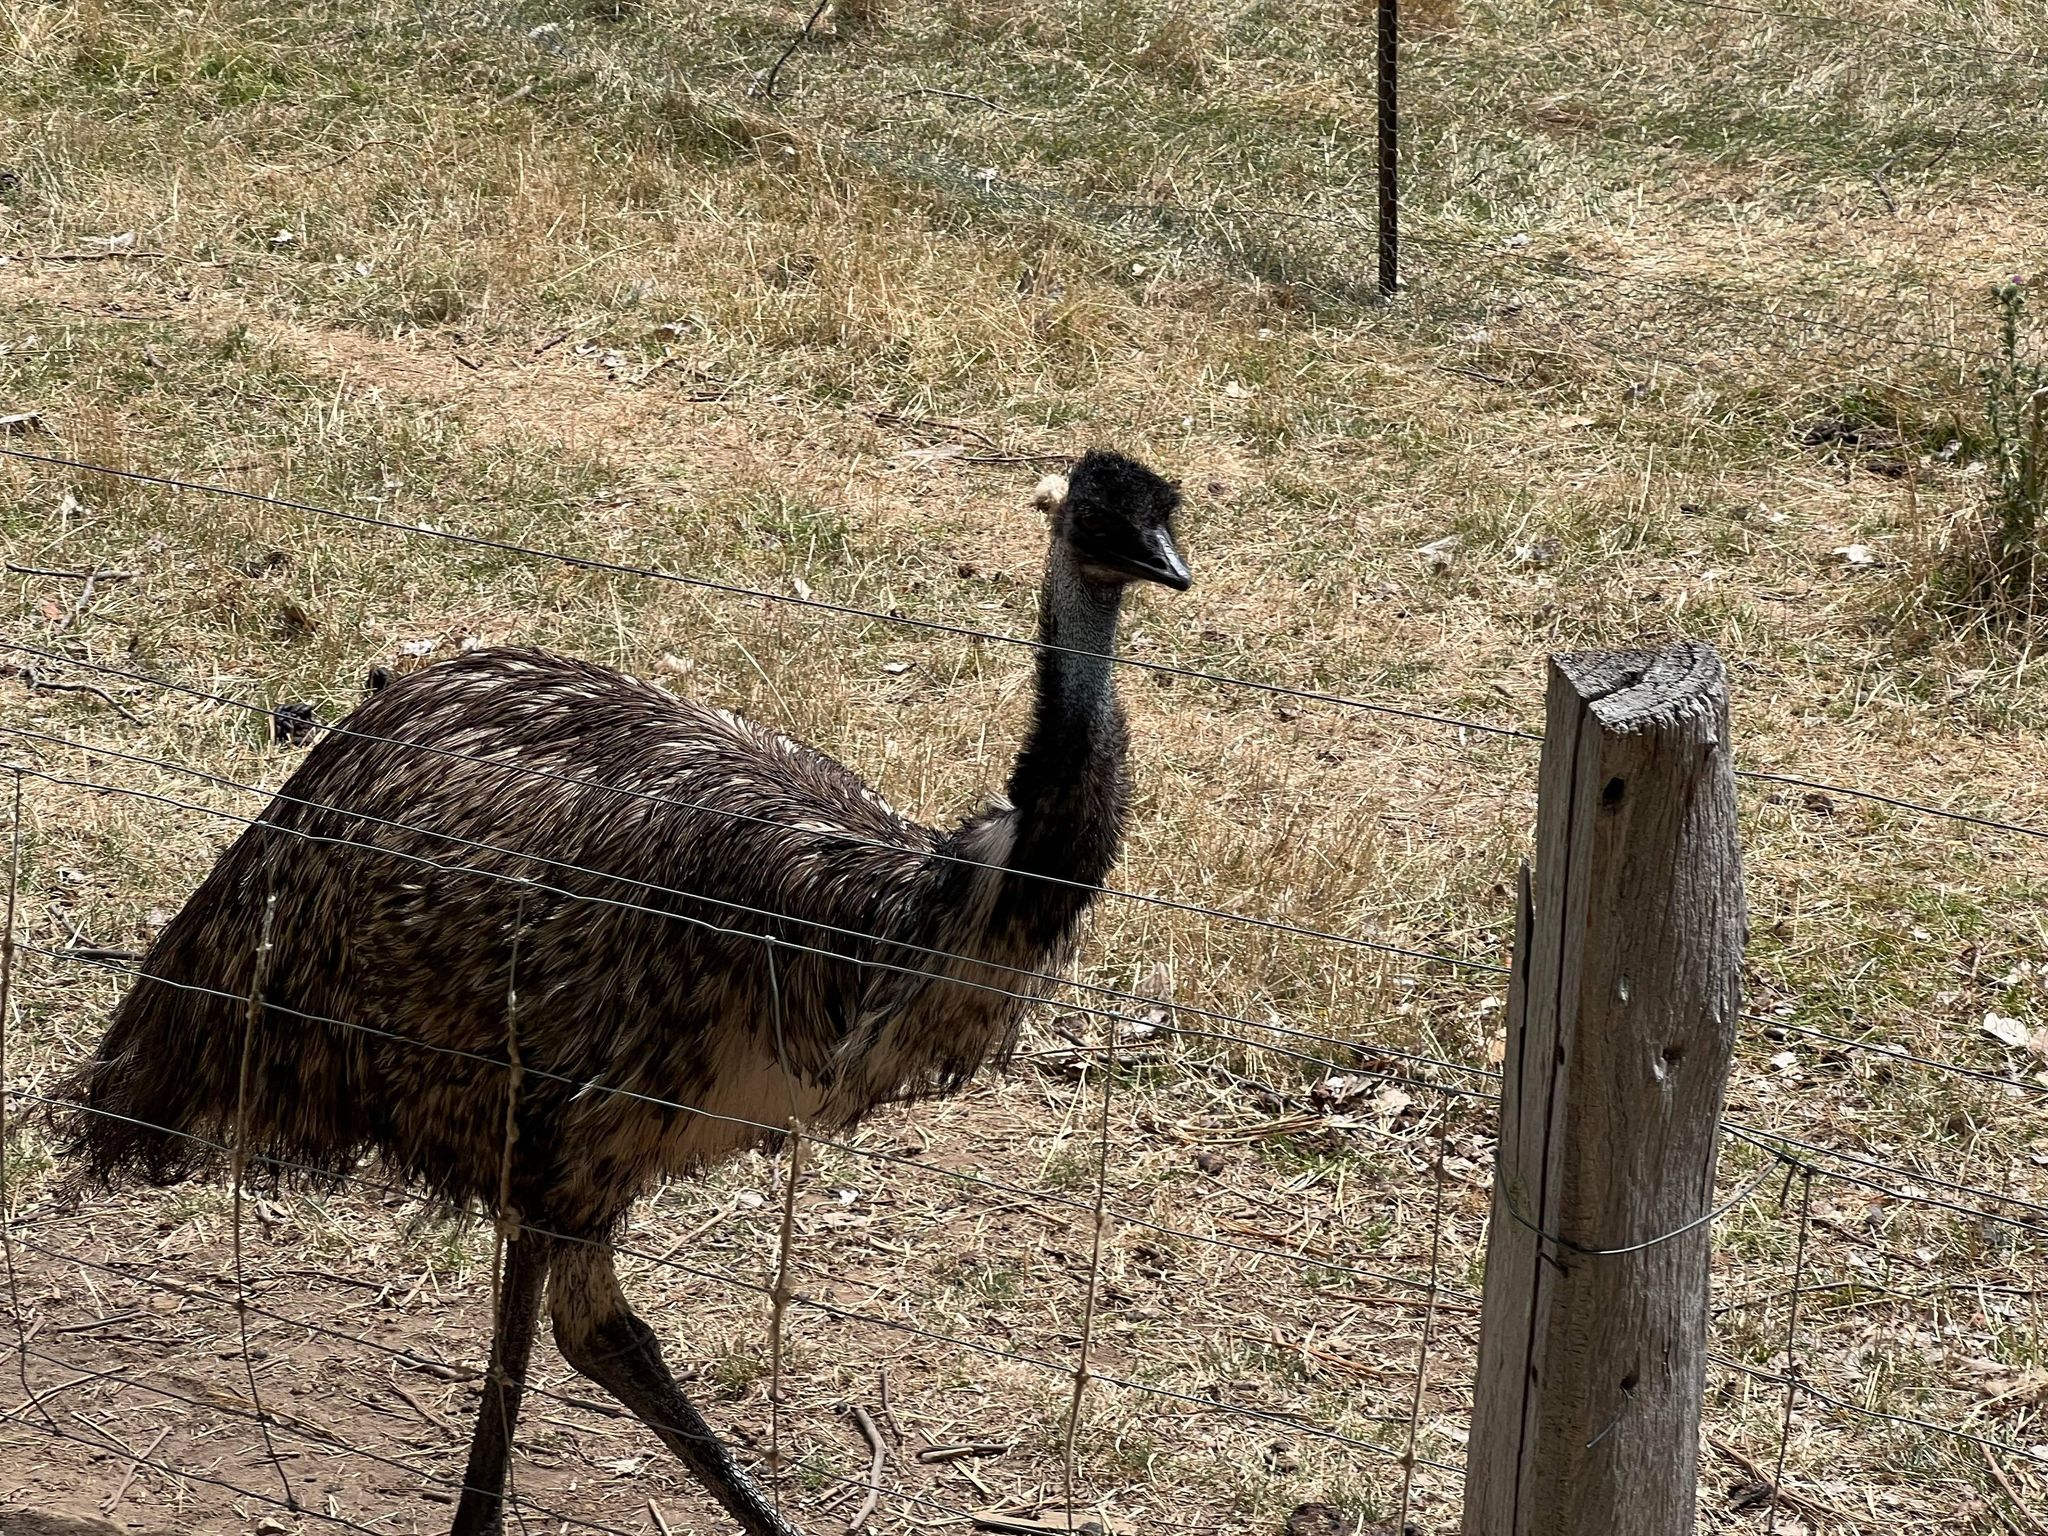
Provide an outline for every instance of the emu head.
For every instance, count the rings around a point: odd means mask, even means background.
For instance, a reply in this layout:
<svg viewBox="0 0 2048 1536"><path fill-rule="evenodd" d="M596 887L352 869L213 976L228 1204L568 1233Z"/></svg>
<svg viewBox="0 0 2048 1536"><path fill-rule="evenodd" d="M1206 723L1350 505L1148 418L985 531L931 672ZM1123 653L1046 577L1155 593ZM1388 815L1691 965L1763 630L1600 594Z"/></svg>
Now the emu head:
<svg viewBox="0 0 2048 1536"><path fill-rule="evenodd" d="M1054 536L1071 550L1082 575L1092 581L1119 585L1134 581L1151 581L1182 592L1192 584L1192 576L1177 541L1173 522L1182 498L1174 485L1138 461L1112 450L1090 449L1065 476L1048 476L1036 489L1032 502L1049 516Z"/></svg>

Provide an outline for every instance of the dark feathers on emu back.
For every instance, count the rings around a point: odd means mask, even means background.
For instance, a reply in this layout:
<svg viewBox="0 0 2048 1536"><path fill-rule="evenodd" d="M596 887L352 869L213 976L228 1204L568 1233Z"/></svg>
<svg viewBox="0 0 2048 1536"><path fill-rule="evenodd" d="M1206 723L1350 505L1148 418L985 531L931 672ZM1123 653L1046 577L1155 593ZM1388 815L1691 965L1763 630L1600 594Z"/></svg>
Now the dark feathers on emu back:
<svg viewBox="0 0 2048 1536"><path fill-rule="evenodd" d="M725 1156L788 1123L842 1129L878 1105L951 1090L1010 1047L1021 1011L1068 959L1086 908L1117 857L1125 819L1127 734L1109 663L1125 586L1189 584L1172 529L1178 494L1149 468L1094 450L1040 497L1053 525L1041 603L1034 715L1002 799L945 832L908 822L839 762L785 736L607 669L530 650L483 650L391 683L322 737L263 814L226 852L156 942L95 1055L67 1084L73 1148L89 1177L169 1182L205 1169L235 1135L245 1030L250 1042L246 1113L251 1176L342 1176L373 1152L418 1186L511 1225L492 1364L453 1530L463 1536L499 1529L505 1461L544 1284L564 1357L630 1407L693 1469L751 1536L791 1536L791 1529L676 1389L653 1337L619 1294L607 1240L654 1180ZM508 1200L501 1199L513 1049L519 1058ZM273 943L258 968L267 907Z"/></svg>

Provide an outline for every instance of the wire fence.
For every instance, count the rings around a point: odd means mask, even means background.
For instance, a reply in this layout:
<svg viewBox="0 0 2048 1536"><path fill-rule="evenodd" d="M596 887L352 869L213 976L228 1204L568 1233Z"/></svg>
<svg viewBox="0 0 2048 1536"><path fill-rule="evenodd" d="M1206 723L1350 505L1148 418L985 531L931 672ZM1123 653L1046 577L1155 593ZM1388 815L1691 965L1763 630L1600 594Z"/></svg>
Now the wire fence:
<svg viewBox="0 0 2048 1536"><path fill-rule="evenodd" d="M628 909L668 922L708 924L727 936L741 935L765 947L854 959L855 964L914 973L917 963L855 957L856 948L888 937L799 921L796 927L813 929L807 940L745 930L731 925L743 919L789 922L787 916L577 865L533 850L491 845L436 833L431 826L392 823L378 817L349 813L355 836L338 838L303 832L293 833L310 847L343 848L421 864L437 872L515 884L523 889L573 902ZM1297 1025L1179 1003L1171 996L1062 977L1017 976L1014 985L966 981L965 986L990 990L1020 1004L1031 1002L1044 982L1076 991L1072 1014L1094 1020L1102 1031L1103 1068L1098 1074L1105 1091L1114 1080L1119 1025L1148 1018L1148 1033L1193 1040L1221 1038L1292 1057L1329 1077L1347 1074L1436 1096L1445 1106L1437 1125L1447 1140L1451 1107L1460 1102L1491 1103L1498 1072L1481 1064L1444 1059L1390 1045L1346 1039ZM1089 1321L1083 1323L1081 1364L1069 1367L1054 1359L835 1304L783 1286L792 1258L789 1245L797 1229L785 1220L775 1256L774 1281L754 1279L739 1271L711 1269L620 1243L617 1253L706 1286L783 1298L789 1305L843 1322L905 1334L927 1344L978 1355L1079 1384L1158 1398L1183 1410L1250 1420L1307 1440L1322 1441L1354 1453L1383 1456L1410 1470L1456 1477L1456 1463L1422 1453L1417 1449L1429 1348L1427 1339L1418 1346L1416 1370L1401 1385L1413 1392L1411 1410L1363 1417L1407 1432L1406 1440L1376 1441L1287 1414L1207 1399L1198 1393L1115 1373L1086 1362ZM1400 1304L1404 1292L1418 1298L1423 1333L1434 1334L1444 1305L1472 1308L1478 1298L1470 1289L1444 1283L1441 1270L1442 1212L1439 1204L1427 1279L1344 1262L1341 1258L1153 1220L1109 1196L1110 1121L1106 1107L1098 1124L1101 1152L1092 1199L949 1169L935 1169L917 1159L884 1152L838 1137L803 1130L798 1141L849 1157L883 1162L906 1174L939 1178L986 1201L1018 1201L1088 1219L1096 1234L1083 1307L1084 1319L1091 1320L1101 1264L1100 1235L1110 1229L1143 1231L1173 1242L1213 1247L1240 1258L1281 1261L1329 1276L1388 1287L1368 1297L1377 1304ZM2048 1239L2048 1204L2017 1193L1982 1188L1844 1148L1828 1147L1772 1129L1753 1128L1732 1117L1725 1128L1732 1142L1764 1153L1713 1212L1721 1222L1764 1201L1763 1188L1779 1168L1802 1181L1801 1232L1810 1224L1812 1184L1818 1179L1879 1195L1888 1201L1963 1218L1980 1228L2000 1228L2034 1243ZM97 773L65 772L17 757L12 766L17 778L60 790L133 799L164 811L247 827L262 819L104 777L107 765L126 764L154 775L171 774L241 797L265 797L262 787L153 754L10 724L3 729L19 747L53 751L98 765ZM1798 1404L1833 1415L1944 1433L1993 1453L2025 1458L2026 1447L1958 1426L1862 1406L1844 1395L1809 1387L1794 1366L1774 1370L1730 1357L1719 1357L1726 1371L1785 1390L1788 1416ZM9 978L25 956L60 967L123 975L134 985L186 987L234 1001L241 993L187 980L153 976L130 959L70 940L62 945L14 940L10 929ZM1503 969L1492 962L1391 946L1254 915L1170 900L1165 904L1178 915L1226 925L1277 927L1300 939L1387 949L1400 957L1441 963L1448 971L1476 970L1494 976ZM43 666L69 668L69 675L99 676L119 685L173 690L212 706L269 714L262 704L11 640L8 649ZM1805 1029L1809 1036L1859 1049L1930 1072L1950 1074L1991 1085L2011 1094L2039 1095L2048 1085L1959 1063L1945 1062L1831 1030ZM402 1048L465 1056L502 1071L511 1065L503 1056L456 1051L359 1021L323 1017L266 999L261 1012L296 1018L303 1024L344 1030ZM1893 807L2023 839L2037 835L2026 826L1886 797ZM638 1099L679 1114L734 1118L678 1099L662 1099L595 1080L570 1083L578 1093ZM445 859L410 855L372 841L380 827L410 833L426 832L450 845ZM322 1431L315 1439L368 1462L419 1471L428 1486L448 1489L446 1476L376 1450L333 1438ZM244 1322L252 1316L285 1321L275 1310L252 1304L238 1284L234 1295L220 1300ZM814 1481L830 1487L868 1488L854 1468L814 1468ZM936 1501L944 1517L1000 1524L1007 1516L997 1508L964 1509L941 1501ZM359 737L374 745L443 753L444 749L367 735L342 722L334 730L343 738ZM31 1347L25 1331L18 1342L25 1372L29 1359L50 1366L73 1363L63 1356ZM52 1259L80 1260L43 1241L16 1233L19 1250ZM721 921L650 904L657 899L696 902L725 912ZM14 1104L55 1107L46 1095L15 1087ZM80 1380L136 1382L130 1375L86 1369L76 1373ZM1795 1263L1789 1295L1795 1298L1808 1290L1803 1256ZM589 1524L539 1501L529 1511L539 1517ZM1069 1418L1067 1476L1073 1476L1072 1439L1082 1400L1077 1392ZM1749 1015L1749 1023L1768 1029L1802 1029L1764 1015ZM769 1137L789 1127L752 1120L743 1129ZM1233 680L1185 668L1189 678L1224 688ZM1329 695L1322 701L1337 707L1373 708L1371 702ZM244 1416L269 1430L279 1422L253 1405ZM530 1237L575 1243L575 1235L528 1228ZM701 815L721 815L716 806L685 802L677 808ZM41 1403L41 1393L29 1388L15 1419ZM527 1062L519 1073L540 1080L560 1076ZM1454 727L1478 724L1417 712L1429 723ZM244 1154L250 1162L275 1169L278 1160L253 1150ZM961 958L899 946L932 963ZM1440 1192L1445 1153L1440 1145L1431 1167ZM514 867L496 869L480 861L491 856L508 857ZM336 1342L379 1347L359 1336L343 1334ZM134 1457L135 1467L158 1468L148 1453ZM1110 899L1147 900L1138 893L1110 891ZM329 1333L304 1319L290 1319L291 1326ZM208 1152L233 1156L231 1145L208 1145ZM409 1356L403 1348L381 1346L386 1354ZM1403 1481L1403 1503L1412 1497L1412 1482ZM550 1402L562 1395L541 1390L535 1395ZM345 812L345 807L313 805L313 810ZM891 1493L914 1504L925 1496ZM517 769L545 778L549 769ZM318 1176L312 1168L278 1170ZM774 1333L779 1341L783 1324L778 1314ZM1784 1357L1796 1362L1796 1347ZM564 882L589 882L584 889ZM780 1342L771 1351L780 1359Z"/></svg>
<svg viewBox="0 0 2048 1536"><path fill-rule="evenodd" d="M504 1253L519 1241L604 1249L685 1318L746 1298L750 1349L731 1412L769 1425L756 1474L794 1517L1017 1532L1221 1529L1266 1517L1305 1459L1329 1488L1356 1465L1366 1504L1400 1531L1454 1526L1480 1298L1474 1276L1500 1071L1488 1061L1333 1029L1309 1006L1259 1013L1084 974L1042 974L486 840L299 799L209 765L160 700L282 724L281 707L236 688L114 661L64 633L2 640L27 691L101 706L88 735L2 721L14 791L0 1012L0 1182L19 1397L0 1417L119 1467L107 1514L149 1481L173 1504L199 1488L332 1527L422 1529L468 1490L453 1469L492 1382L474 1352L502 1323ZM1060 1178L994 1177L970 1157L973 1131L948 1121L943 1159L868 1133L734 1114L697 1100L554 1071L519 1048L517 950L507 980L505 1049L476 1050L277 1001L238 955L207 979L152 974L145 953L100 943L27 900L48 879L42 835L87 803L129 805L152 835L207 844L206 828L280 830L264 805L293 804L347 835L284 829L306 859L371 855L414 879L503 887L583 913L614 912L873 973L929 978L1035 1012L1026 1051L1059 1127ZM502 1077L507 1169L521 1094L557 1091L710 1123L780 1150L767 1195L745 1187L663 1191L660 1226L641 1241L549 1229L490 1208L489 1307L452 1285L471 1338L382 1305L361 1327L336 1324L348 1285L391 1287L316 1261L303 1305L276 1303L296 1254L267 1229L270 1186L297 1181L369 1224L420 1220L417 1199L383 1169L297 1166L251 1143L245 1112L222 1140L158 1126L229 1169L232 1210L194 1218L232 1249L141 1257L152 1237L107 1200L82 1207L92 1240L66 1240L62 1201L19 1206L24 1116L65 1108L45 1089L80 1055L115 988L170 987L235 1008L245 1044L270 1022ZM1978 1372L1969 1392L1885 1383L1905 1351L2038 1332L2043 1286L1963 1278L1908 1290L1950 1246L2017 1276L2048 1250L2048 1193L1970 1174L1978 1147L2008 1140L1990 1114L2036 1115L2048 1074L1912 1049L1847 1010L1817 1018L1745 1013L1749 1043L1800 1043L1964 1094L1967 1150L1947 1161L1892 1129L1841 1145L1784 1128L1783 1104L1748 1103L1727 1116L1712 1224L1729 1263L1782 1276L1731 1275L1719 1301L1716 1399L1756 1451L1710 1432L1708 1449L1749 1478L1715 1513L1879 1530L1793 1463L1794 1436L1814 1420L1885 1434L1928 1475L1958 1478L1957 1448L1979 1456L2007 1529L2027 1531L2048 1406L2026 1371ZM1445 366L1500 386L1534 348L1580 345L1627 364L1715 373L1723 345L1811 352L1854 366L1969 368L1991 355L1989 334L1870 318L1870 309L1619 268L1410 220L1410 323L1445 327ZM1116 239L1137 229L1335 302L1367 304L1371 285L1346 254L1373 223L1353 208L1109 198L990 169L987 162L805 122L785 124L853 165L982 208L1059 215ZM244 502L385 540L410 539L985 647L1046 649L1021 635L415 522L173 473L0 445L0 456L51 473ZM566 1377L532 1381L508 1510L554 1528L667 1534L678 1483L650 1470L635 1424ZM1018 1218L1061 1244L1057 1286L1033 1291L1060 1349L997 1342L1014 1317L994 1279L980 1296L994 1322L960 1317L885 1275L854 1305L831 1178L899 1192L904 1214L884 1241L924 1255ZM1310 1161L1328 1146L1373 1145L1381 1199L1427 1250L1368 1263L1345 1225L1344 1182L1320 1216L1289 1195L1158 1203L1162 1151L1277 1144ZM1185 925L1409 964L1440 983L1495 990L1508 970L1495 947L1417 945L1151 889L1110 887L1101 899ZM1210 690L1389 722L1426 744L1541 746L1540 732L1437 707L1117 654L1117 667ZM1994 785L1961 782L1942 804L1769 763L1738 768L1744 785L1836 797L2020 850L2048 840ZM437 17L425 21L528 36L539 60L598 71L589 88L701 91L702 81L518 12ZM297 1351L339 1380L399 1369L452 1389L439 1409L396 1386L377 1412L436 1443L411 1446L374 1413L341 1430L272 1363ZM1560 322L1585 302L1633 321L1516 348L1452 333L1485 283L1530 293ZM319 727L330 737L743 824L744 812L354 729L345 719ZM1264 1469L1246 1509L1197 1512L1173 1498L1175 1467L1197 1450ZM1133 1103L1149 1072L1179 1087L1219 1082L1227 1112L1193 1136ZM2016 70L2048 69L2041 51L1916 31L1898 40ZM1856 1354L1865 1372L1815 1358L1842 1311L1898 1308ZM1690 0L1671 4L1736 18L1839 32L1850 17ZM891 1412L889 1368L931 1402L915 1445ZM1721 317L1696 356L1669 349L1672 316ZM1398 1318L1378 1351L1355 1349L1345 1333L1360 1316ZM19 1040L54 1028L63 1050L23 1068ZM1431 266L1468 279L1456 303L1429 293ZM200 1354L231 1366L232 1389L190 1375ZM222 1326L188 1338L170 1327L189 1306ZM772 111L756 70L733 110ZM1159 1283L1139 1302L1122 1274L1149 1262ZM116 1359L97 1345L126 1325L145 1326ZM602 1495L578 1486L628 1445ZM1000 1497L975 1468L1021 1468ZM644 1428L688 1438L694 1425L641 1417ZM324 1478L338 1464L365 1472L360 1487ZM951 1376L979 1389L964 1414Z"/></svg>

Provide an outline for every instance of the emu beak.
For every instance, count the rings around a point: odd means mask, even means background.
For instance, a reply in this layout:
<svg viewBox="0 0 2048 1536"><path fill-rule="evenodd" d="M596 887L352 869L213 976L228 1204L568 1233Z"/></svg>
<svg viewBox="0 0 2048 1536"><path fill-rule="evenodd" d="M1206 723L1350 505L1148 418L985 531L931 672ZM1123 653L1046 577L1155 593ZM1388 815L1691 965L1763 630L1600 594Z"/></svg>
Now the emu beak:
<svg viewBox="0 0 2048 1536"><path fill-rule="evenodd" d="M1192 574L1169 529L1163 526L1151 531L1146 537L1142 554L1134 566L1134 574L1143 579L1156 582L1175 591L1186 591L1192 586Z"/></svg>

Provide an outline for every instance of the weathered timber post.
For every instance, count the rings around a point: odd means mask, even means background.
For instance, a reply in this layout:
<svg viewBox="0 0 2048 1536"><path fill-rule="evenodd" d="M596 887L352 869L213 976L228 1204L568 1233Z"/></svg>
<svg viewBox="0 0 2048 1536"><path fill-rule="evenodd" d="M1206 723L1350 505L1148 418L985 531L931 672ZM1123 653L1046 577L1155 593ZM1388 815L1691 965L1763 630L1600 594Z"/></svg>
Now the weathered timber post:
<svg viewBox="0 0 2048 1536"><path fill-rule="evenodd" d="M1746 935L1724 668L1711 646L1686 642L1658 652L1587 653L1552 658L1541 769L1535 876L1524 867L1509 1001L1500 1134L1485 1275L1479 1373L1466 1479L1463 1536L1688 1536L1693 1530L1708 1312L1709 1247L1719 1123L1739 1012L1741 958Z"/></svg>
<svg viewBox="0 0 2048 1536"><path fill-rule="evenodd" d="M1399 54L1398 0L1378 0L1376 61L1378 212L1378 289L1383 298L1392 300L1398 288L1399 152L1398 74Z"/></svg>

